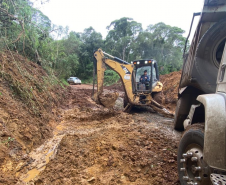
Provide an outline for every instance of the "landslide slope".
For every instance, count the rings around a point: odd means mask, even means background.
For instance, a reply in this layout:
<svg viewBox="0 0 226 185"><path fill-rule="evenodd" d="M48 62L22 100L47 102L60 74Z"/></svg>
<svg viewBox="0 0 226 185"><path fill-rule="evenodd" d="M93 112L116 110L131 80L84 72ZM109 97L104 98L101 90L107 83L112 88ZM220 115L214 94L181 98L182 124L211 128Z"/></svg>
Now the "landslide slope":
<svg viewBox="0 0 226 185"><path fill-rule="evenodd" d="M64 89L63 87L54 75L48 75L42 67L30 61L18 54L7 51L0 53L0 184L13 184L17 181L11 175L16 172L15 166L19 160L26 159L26 155L35 147L39 146L48 138L52 136L52 124L59 121L59 114L55 109L64 99Z"/></svg>

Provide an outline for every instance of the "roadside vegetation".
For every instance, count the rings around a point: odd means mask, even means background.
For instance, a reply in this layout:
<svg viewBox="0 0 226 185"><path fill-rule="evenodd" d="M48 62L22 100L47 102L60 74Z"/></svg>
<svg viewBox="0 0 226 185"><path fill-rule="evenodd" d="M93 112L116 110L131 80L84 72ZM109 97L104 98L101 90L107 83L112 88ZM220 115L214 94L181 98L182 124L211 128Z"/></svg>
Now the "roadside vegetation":
<svg viewBox="0 0 226 185"><path fill-rule="evenodd" d="M96 49L101 48L105 51L128 62L141 58L146 59L153 58L159 62L160 74L167 74L171 72L180 70L182 65L182 55L185 39L183 36L184 30L177 27L172 27L161 22L154 25L150 24L147 28L143 29L141 24L130 18L125 17L113 21L105 26L108 30L108 34L105 38L91 27L87 28L81 33L73 31L69 32L69 28L56 25L53 24L50 19L39 10L33 7L33 1L27 0L0 0L0 51L9 50L17 52L32 61L40 65L46 70L49 75L54 75L60 79L64 79L63 83L67 84L65 80L70 76L76 76L82 79L82 81L88 83L92 82L93 70L93 53ZM119 78L116 74L109 70L106 70L106 84L111 84L117 82ZM46 4L46 1L41 2Z"/></svg>

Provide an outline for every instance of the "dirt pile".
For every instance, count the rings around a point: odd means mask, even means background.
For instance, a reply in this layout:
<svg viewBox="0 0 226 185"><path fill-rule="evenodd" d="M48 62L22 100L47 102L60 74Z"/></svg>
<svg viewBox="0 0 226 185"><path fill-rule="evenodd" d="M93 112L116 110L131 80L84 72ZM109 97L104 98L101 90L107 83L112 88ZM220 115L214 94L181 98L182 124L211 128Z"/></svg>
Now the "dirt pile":
<svg viewBox="0 0 226 185"><path fill-rule="evenodd" d="M52 136L52 124L50 123L60 121L59 114L56 110L56 107L60 105L64 98L64 90L58 83L57 78L48 76L46 72L38 65L29 61L16 53L7 52L0 53L0 171L0 184L14 184L14 180L7 177L11 172L11 177L14 172L15 166L19 160L23 159L31 150L44 142L48 138Z"/></svg>
<svg viewBox="0 0 226 185"><path fill-rule="evenodd" d="M175 109L178 97L178 92L179 84L181 76L181 71L176 71L178 72L173 72L169 74L164 75L160 75L160 82L164 83L163 84L163 90L164 106L165 106L172 111L175 111Z"/></svg>
<svg viewBox="0 0 226 185"><path fill-rule="evenodd" d="M121 79L116 83L114 84L109 86L105 86L104 89L110 90L114 90L123 91L124 93L124 87L123 87Z"/></svg>
<svg viewBox="0 0 226 185"><path fill-rule="evenodd" d="M72 86L68 88L67 91L66 95L67 99L65 99L65 103L63 104L64 108L69 109L73 107L84 107L95 108L100 106L96 104L92 101L91 97L92 95L92 90L90 89L76 89L76 92L74 87L76 87L77 86Z"/></svg>

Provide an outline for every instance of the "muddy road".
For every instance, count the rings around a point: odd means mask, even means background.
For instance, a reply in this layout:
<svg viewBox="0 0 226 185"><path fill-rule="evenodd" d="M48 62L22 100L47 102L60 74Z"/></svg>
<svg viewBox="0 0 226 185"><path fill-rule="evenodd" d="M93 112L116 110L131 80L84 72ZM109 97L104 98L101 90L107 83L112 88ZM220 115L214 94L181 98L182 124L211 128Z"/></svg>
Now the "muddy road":
<svg viewBox="0 0 226 185"><path fill-rule="evenodd" d="M115 106L114 110L109 110L93 102L91 98L92 86L88 85L73 85L70 89L67 100L62 108L58 110L62 121L58 124L54 125L53 137L37 148L28 155L25 160L20 162L17 167L16 175L19 180L16 184L34 184L38 185L45 184L52 184L56 185L61 184L108 184L165 185L174 185L179 184L177 172L177 147L181 134L173 130L173 120L151 112L145 109L135 109L129 114L122 112L123 100L123 92L119 92L120 94Z"/></svg>

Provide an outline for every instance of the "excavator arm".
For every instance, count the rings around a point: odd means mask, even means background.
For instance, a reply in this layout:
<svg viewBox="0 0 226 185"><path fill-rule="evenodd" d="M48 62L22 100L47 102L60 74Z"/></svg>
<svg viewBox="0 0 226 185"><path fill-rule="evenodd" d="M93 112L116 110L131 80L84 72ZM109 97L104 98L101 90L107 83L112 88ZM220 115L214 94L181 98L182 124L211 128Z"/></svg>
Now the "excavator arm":
<svg viewBox="0 0 226 185"><path fill-rule="evenodd" d="M118 58L112 56L106 53L105 53L100 49L99 49L94 53L94 57L96 58L97 65L96 63L97 69L97 91L94 95L94 100L100 103L100 97L103 92L104 73L106 69L106 66L110 67L113 70L118 73L119 77L120 76L123 83L122 83L125 89L125 92L128 98L129 102L132 102L134 98L133 92L132 89L132 84L133 72L134 68L133 64L130 64ZM103 55L105 54L109 56L115 60L113 60L107 58Z"/></svg>

